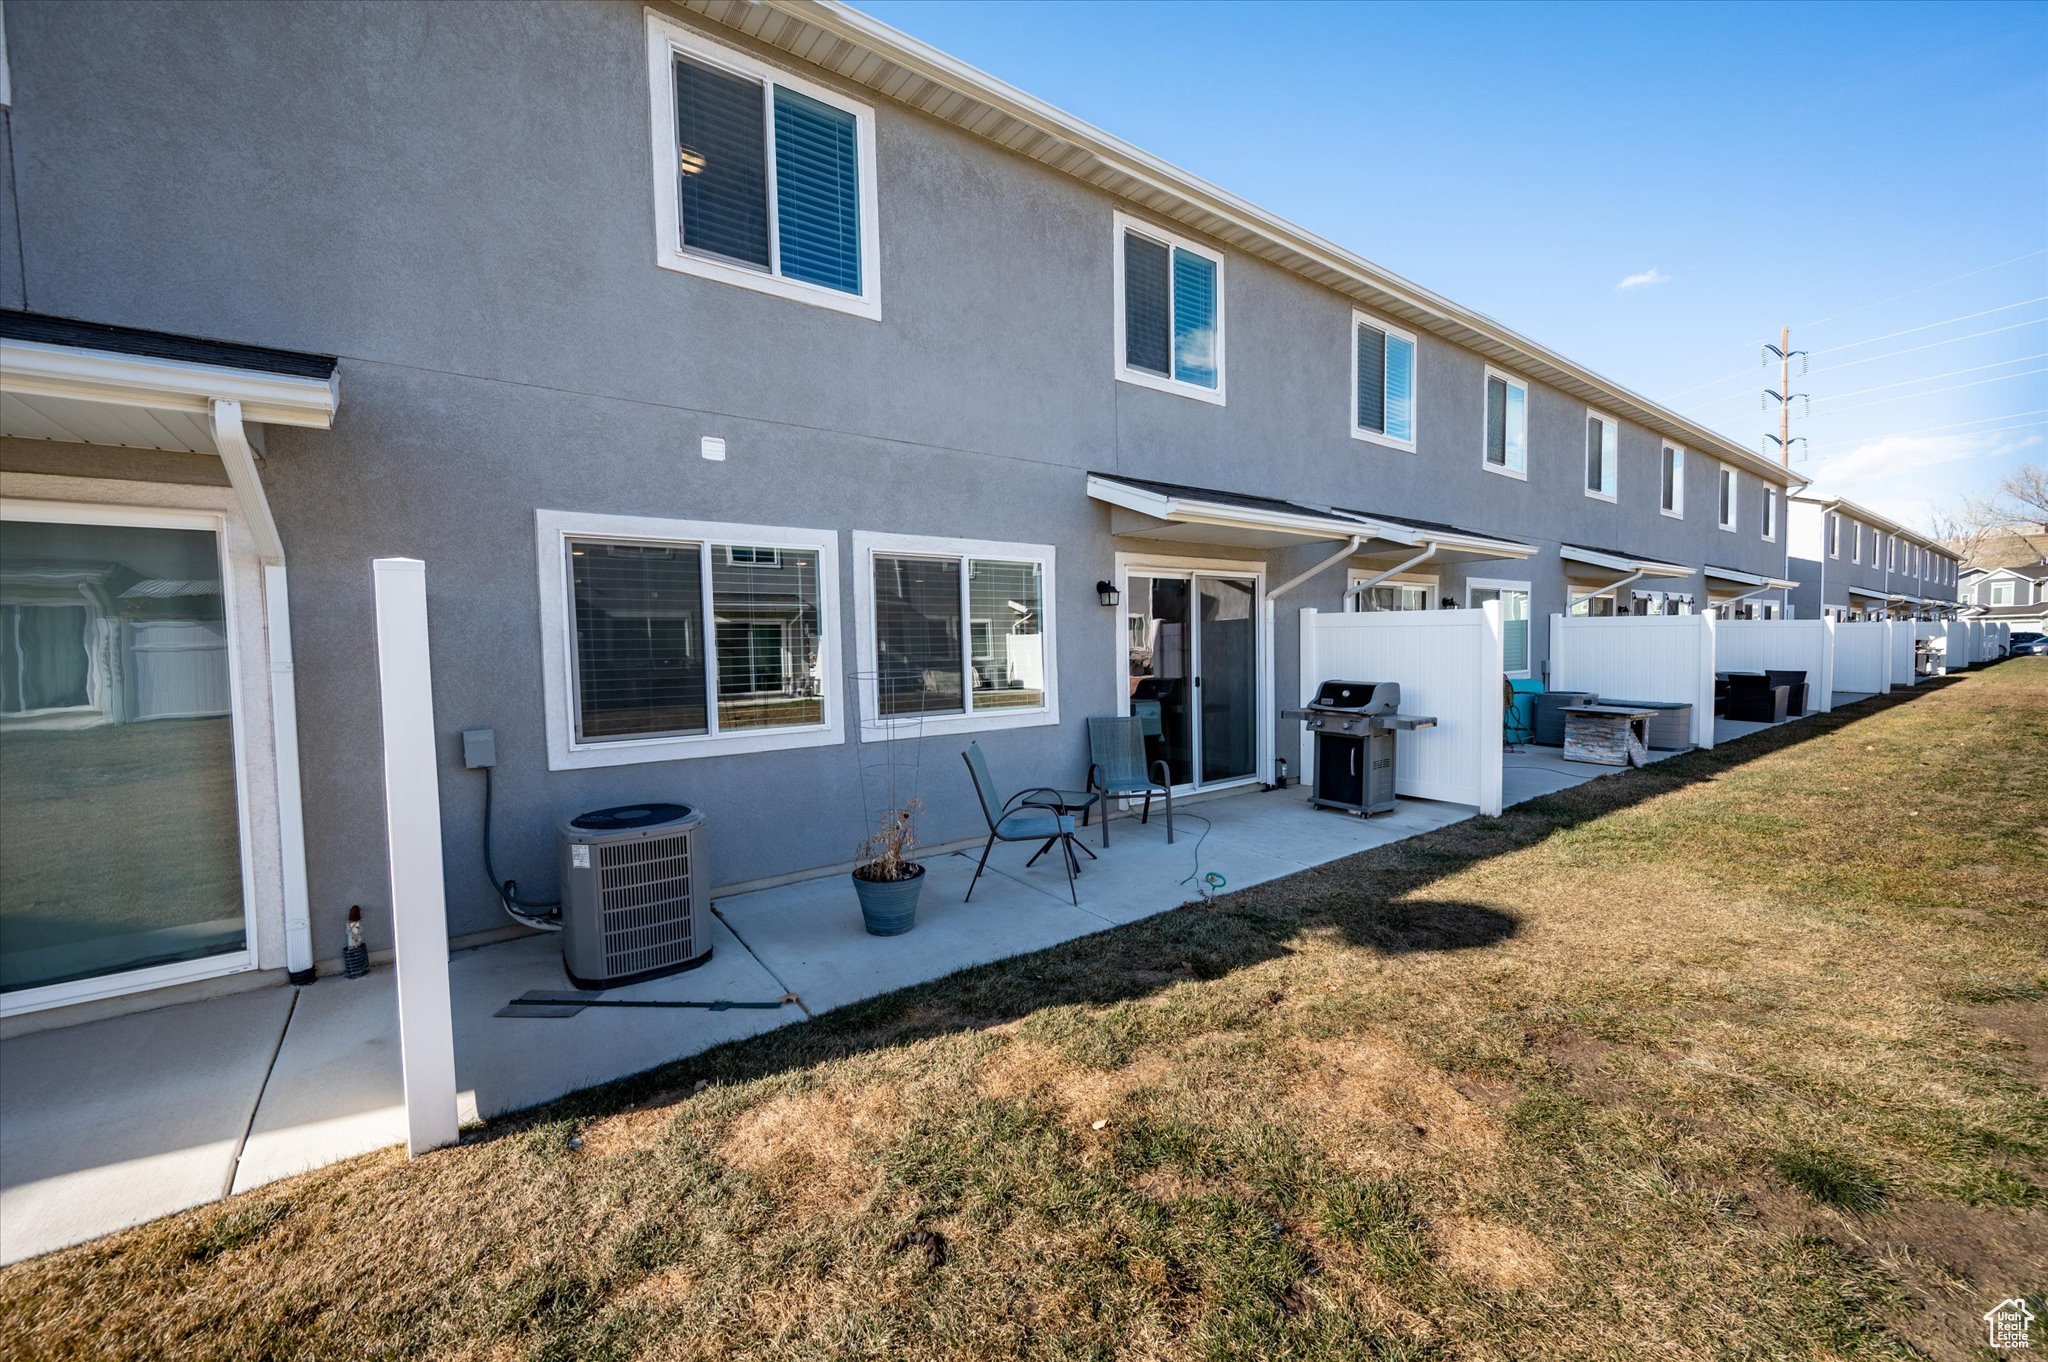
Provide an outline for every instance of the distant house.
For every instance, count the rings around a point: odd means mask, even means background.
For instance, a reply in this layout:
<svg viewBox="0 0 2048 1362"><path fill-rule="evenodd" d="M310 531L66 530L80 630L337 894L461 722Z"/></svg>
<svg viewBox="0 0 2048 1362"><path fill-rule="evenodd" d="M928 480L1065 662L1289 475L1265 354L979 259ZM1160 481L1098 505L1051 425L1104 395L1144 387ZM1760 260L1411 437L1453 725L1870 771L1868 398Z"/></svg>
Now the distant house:
<svg viewBox="0 0 2048 1362"><path fill-rule="evenodd" d="M1990 568L1973 567L1960 574L1959 589L1967 617L2007 624L2015 630L2043 631L2048 625L2048 559L2024 565Z"/></svg>

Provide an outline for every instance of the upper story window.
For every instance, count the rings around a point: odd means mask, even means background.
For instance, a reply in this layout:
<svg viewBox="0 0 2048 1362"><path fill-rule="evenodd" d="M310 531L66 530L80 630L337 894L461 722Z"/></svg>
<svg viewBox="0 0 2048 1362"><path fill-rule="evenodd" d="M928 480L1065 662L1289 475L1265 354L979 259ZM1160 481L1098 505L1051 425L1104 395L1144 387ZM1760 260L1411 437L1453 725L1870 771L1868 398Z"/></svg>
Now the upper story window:
<svg viewBox="0 0 2048 1362"><path fill-rule="evenodd" d="M1761 537L1765 540L1775 541L1777 537L1778 489L1771 486L1765 486L1763 490Z"/></svg>
<svg viewBox="0 0 2048 1362"><path fill-rule="evenodd" d="M1224 259L1219 253L1117 212L1114 216L1116 243L1114 272L1118 353L1116 373L1120 380L1217 403L1224 403Z"/></svg>
<svg viewBox="0 0 2048 1362"><path fill-rule="evenodd" d="M1737 502L1737 474L1734 468L1724 464L1718 468L1718 500L1719 526L1722 530L1733 531L1737 528L1738 509Z"/></svg>
<svg viewBox="0 0 2048 1362"><path fill-rule="evenodd" d="M565 769L838 743L842 732L833 653L838 629L836 539L834 532L543 511L536 514L550 769Z"/></svg>
<svg viewBox="0 0 2048 1362"><path fill-rule="evenodd" d="M1354 399L1352 433L1357 438L1409 451L1415 450L1416 339L1412 333L1388 325L1363 313L1354 312L1353 381Z"/></svg>
<svg viewBox="0 0 2048 1362"><path fill-rule="evenodd" d="M2012 605L2014 601L2014 583L2008 579L1990 583L1990 604L1996 606Z"/></svg>
<svg viewBox="0 0 2048 1362"><path fill-rule="evenodd" d="M874 119L871 107L712 42L671 20L650 14L647 19L659 266L871 318L879 317Z"/></svg>
<svg viewBox="0 0 2048 1362"><path fill-rule="evenodd" d="M1619 426L1614 419L1590 411L1587 416L1585 492L1587 496L1609 501L1616 500Z"/></svg>
<svg viewBox="0 0 2048 1362"><path fill-rule="evenodd" d="M1528 389L1526 383L1488 366L1485 372L1486 398L1483 466L1491 471L1526 479Z"/></svg>
<svg viewBox="0 0 2048 1362"><path fill-rule="evenodd" d="M1831 512L1826 514L1826 535L1828 556L1836 558L1840 557L1840 516Z"/></svg>
<svg viewBox="0 0 2048 1362"><path fill-rule="evenodd" d="M1861 522L1851 521L1852 543L1852 562L1860 564L1863 560L1863 526Z"/></svg>
<svg viewBox="0 0 2048 1362"><path fill-rule="evenodd" d="M1898 548L1899 542L1895 535L1887 537L1886 558L1886 567L1889 572L1897 569Z"/></svg>
<svg viewBox="0 0 2048 1362"><path fill-rule="evenodd" d="M1684 468L1685 454L1682 448L1666 444L1662 450L1660 509L1663 514L1682 519L1684 512Z"/></svg>

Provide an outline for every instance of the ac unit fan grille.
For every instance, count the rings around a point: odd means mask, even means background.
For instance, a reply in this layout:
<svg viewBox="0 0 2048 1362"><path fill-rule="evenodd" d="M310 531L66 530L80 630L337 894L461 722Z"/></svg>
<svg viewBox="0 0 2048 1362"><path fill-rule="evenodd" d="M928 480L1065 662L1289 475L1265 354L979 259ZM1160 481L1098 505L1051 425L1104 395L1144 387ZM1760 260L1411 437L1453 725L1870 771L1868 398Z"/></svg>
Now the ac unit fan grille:
<svg viewBox="0 0 2048 1362"><path fill-rule="evenodd" d="M688 836L679 836L601 844L596 848L604 960L607 974L613 978L682 964L699 954L694 944L690 911L691 873Z"/></svg>

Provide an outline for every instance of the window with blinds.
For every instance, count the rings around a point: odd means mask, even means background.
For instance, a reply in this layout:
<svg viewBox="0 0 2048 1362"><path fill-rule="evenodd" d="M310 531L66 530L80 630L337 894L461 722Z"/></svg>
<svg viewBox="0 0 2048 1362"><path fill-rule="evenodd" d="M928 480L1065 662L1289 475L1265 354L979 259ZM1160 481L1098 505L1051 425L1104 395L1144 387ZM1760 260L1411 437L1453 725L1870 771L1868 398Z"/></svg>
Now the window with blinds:
<svg viewBox="0 0 2048 1362"><path fill-rule="evenodd" d="M814 550L703 543L650 543L574 539L568 545L573 631L576 738L583 742L683 736L819 725L825 718L820 669L821 601L819 554Z"/></svg>
<svg viewBox="0 0 2048 1362"><path fill-rule="evenodd" d="M1618 452L1618 423L1612 419L1589 413L1587 420L1586 466L1586 495L1613 502L1616 498Z"/></svg>
<svg viewBox="0 0 2048 1362"><path fill-rule="evenodd" d="M1731 531L1737 529L1737 475L1734 469L1724 465L1718 469L1719 525L1721 529Z"/></svg>
<svg viewBox="0 0 2048 1362"><path fill-rule="evenodd" d="M1118 374L1125 380L1220 400L1222 385L1222 258L1213 251L1131 222L1118 213L1116 267L1121 330Z"/></svg>
<svg viewBox="0 0 2048 1362"><path fill-rule="evenodd" d="M1778 495L1776 488L1766 486L1763 493L1761 537L1766 540L1775 540L1777 536Z"/></svg>
<svg viewBox="0 0 2048 1362"><path fill-rule="evenodd" d="M1517 476L1526 476L1527 414L1527 386L1505 375L1489 370L1486 377L1486 397L1484 463L1487 468Z"/></svg>
<svg viewBox="0 0 2048 1362"><path fill-rule="evenodd" d="M1410 450L1414 449L1415 339L1408 333L1357 313L1354 317L1354 436Z"/></svg>
<svg viewBox="0 0 2048 1362"><path fill-rule="evenodd" d="M873 282L873 110L736 52L719 47L659 16L649 15L649 42L656 71L666 71L666 89L657 88L654 103L656 144L673 143L672 196L658 203L662 231L669 236L659 263L689 272L867 315L876 315Z"/></svg>
<svg viewBox="0 0 2048 1362"><path fill-rule="evenodd" d="M1526 674L1530 671L1529 591L1526 586L1508 587L1474 586L1469 588L1468 603L1476 609L1491 601L1499 601L1503 625L1503 669L1511 674Z"/></svg>
<svg viewBox="0 0 2048 1362"><path fill-rule="evenodd" d="M1042 566L1035 562L877 552L873 557L877 709L881 718L894 719L1038 708L1046 704Z"/></svg>

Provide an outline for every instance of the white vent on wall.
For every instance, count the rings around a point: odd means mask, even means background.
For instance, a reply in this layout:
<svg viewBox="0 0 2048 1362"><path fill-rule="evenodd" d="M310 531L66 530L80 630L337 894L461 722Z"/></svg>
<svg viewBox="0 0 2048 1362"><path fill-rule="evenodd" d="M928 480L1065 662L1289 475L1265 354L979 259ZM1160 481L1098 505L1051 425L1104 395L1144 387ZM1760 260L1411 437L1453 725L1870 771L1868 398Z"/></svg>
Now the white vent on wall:
<svg viewBox="0 0 2048 1362"><path fill-rule="evenodd" d="M724 461L726 457L726 442L723 437L703 436L700 443L700 451L703 459L711 461Z"/></svg>

